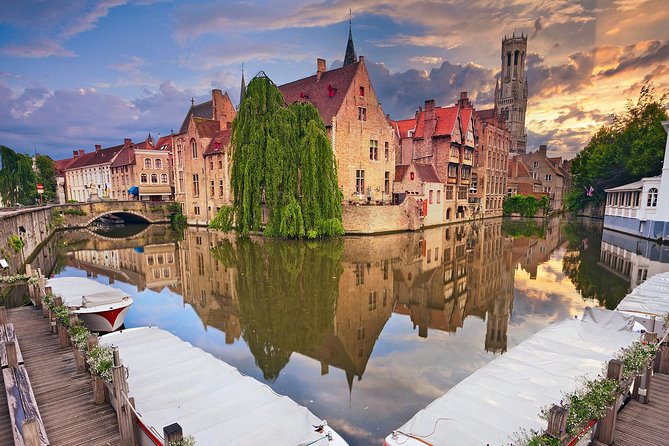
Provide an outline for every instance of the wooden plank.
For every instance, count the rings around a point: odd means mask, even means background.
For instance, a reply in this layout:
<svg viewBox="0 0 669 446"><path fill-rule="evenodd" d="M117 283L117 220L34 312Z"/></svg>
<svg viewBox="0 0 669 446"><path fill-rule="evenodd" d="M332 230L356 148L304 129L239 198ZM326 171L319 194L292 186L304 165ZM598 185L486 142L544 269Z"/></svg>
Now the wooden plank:
<svg viewBox="0 0 669 446"><path fill-rule="evenodd" d="M9 323L3 326L0 326L0 367L4 369L8 366L8 361L5 343L14 341L15 345L18 365L24 363L20 348L18 342L16 338L16 334L12 323Z"/></svg>
<svg viewBox="0 0 669 446"><path fill-rule="evenodd" d="M24 416L24 420L34 420L36 423L39 436L39 445L47 445L49 444L38 406L34 396L29 377L24 365L20 365L14 368L14 373L19 390L23 406Z"/></svg>
<svg viewBox="0 0 669 446"><path fill-rule="evenodd" d="M21 433L19 429L20 424L24 418L23 406L21 402L19 388L16 382L14 373L12 368L7 368L2 370L3 378L11 422L12 426L13 436L15 446L22 446L24 445Z"/></svg>

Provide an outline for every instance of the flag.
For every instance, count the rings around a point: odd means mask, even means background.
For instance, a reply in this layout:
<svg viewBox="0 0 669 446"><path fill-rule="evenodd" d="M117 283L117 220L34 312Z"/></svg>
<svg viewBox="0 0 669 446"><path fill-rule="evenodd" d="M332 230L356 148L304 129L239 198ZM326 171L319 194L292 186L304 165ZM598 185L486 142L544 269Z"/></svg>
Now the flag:
<svg viewBox="0 0 669 446"><path fill-rule="evenodd" d="M586 195L590 197L592 196L595 190L594 189L591 185L586 191Z"/></svg>

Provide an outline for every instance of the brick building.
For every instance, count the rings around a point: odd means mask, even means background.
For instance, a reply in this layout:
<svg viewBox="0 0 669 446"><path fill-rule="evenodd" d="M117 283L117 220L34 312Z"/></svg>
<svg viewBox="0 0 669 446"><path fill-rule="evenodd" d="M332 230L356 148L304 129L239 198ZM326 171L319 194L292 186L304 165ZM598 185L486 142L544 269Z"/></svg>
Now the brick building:
<svg viewBox="0 0 669 446"><path fill-rule="evenodd" d="M215 88L212 92L212 100L197 105L192 103L178 134L174 136L175 153L173 166L175 182L175 199L181 203L189 224L206 225L215 215L222 202L230 202L229 181L223 183L224 189L220 194L220 180L224 178L222 170L229 171L229 167L226 161L230 159L229 136L224 130L228 131L236 114L235 109L227 93Z"/></svg>
<svg viewBox="0 0 669 446"><path fill-rule="evenodd" d="M326 127L336 158L339 187L343 194L343 203L390 201L392 196L392 181L394 176L395 158L397 139L393 128L383 111L374 91L363 57L356 58L350 31L349 38L343 67L327 70L325 59L317 59L316 74L279 86L287 104L298 102L309 102L317 108Z"/></svg>
<svg viewBox="0 0 669 446"><path fill-rule="evenodd" d="M563 209L563 204L565 188L565 177L569 175L562 167L562 158L551 158L547 157L547 145L541 145L538 151L525 154L520 154L516 156L527 168L530 176L541 183L541 191L549 196L549 208L553 211L558 211Z"/></svg>
<svg viewBox="0 0 669 446"><path fill-rule="evenodd" d="M472 179L470 190L470 202L477 204L482 215L486 217L502 216L502 204L507 192L507 179L510 138L510 132L503 117L493 109L475 111L475 118L476 135L478 144L475 152Z"/></svg>

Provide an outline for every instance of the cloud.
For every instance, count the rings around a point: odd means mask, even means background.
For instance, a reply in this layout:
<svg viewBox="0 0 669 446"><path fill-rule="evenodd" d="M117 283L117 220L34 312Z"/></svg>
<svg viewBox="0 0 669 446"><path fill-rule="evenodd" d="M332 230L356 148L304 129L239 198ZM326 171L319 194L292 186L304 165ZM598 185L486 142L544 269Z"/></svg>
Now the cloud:
<svg viewBox="0 0 669 446"><path fill-rule="evenodd" d="M123 87L124 86L134 85L145 86L158 86L161 80L145 72L142 68L147 65L146 61L142 58L137 56L130 56L124 61L109 65L109 68L120 73L116 80L115 85Z"/></svg>
<svg viewBox="0 0 669 446"><path fill-rule="evenodd" d="M571 119L578 121L588 120L597 122L601 122L607 119L609 115L602 113L598 110L590 111L586 111L584 110L576 104L571 105L567 106L567 113L561 113L558 117L553 120L555 123L562 124L567 121Z"/></svg>
<svg viewBox="0 0 669 446"><path fill-rule="evenodd" d="M24 43L11 43L0 48L0 54L8 56L28 58L41 58L54 56L63 57L76 57L75 53L66 49L58 42L44 38L40 38L40 39Z"/></svg>
<svg viewBox="0 0 669 446"><path fill-rule="evenodd" d="M66 40L76 35L95 28L99 20L107 15L110 9L125 4L127 0L105 0L98 3L93 3L90 7L86 8L82 15L76 16L75 17L72 23L68 24L62 35Z"/></svg>
<svg viewBox="0 0 669 446"><path fill-rule="evenodd" d="M441 57L435 56L416 56L409 58L409 61L416 64L427 65L437 65L443 62L445 60Z"/></svg>
<svg viewBox="0 0 669 446"><path fill-rule="evenodd" d="M669 63L669 43L654 40L652 41L646 41L638 42L625 48L622 56L615 67L599 72L597 76L607 77L642 68L646 68L652 66L663 63Z"/></svg>

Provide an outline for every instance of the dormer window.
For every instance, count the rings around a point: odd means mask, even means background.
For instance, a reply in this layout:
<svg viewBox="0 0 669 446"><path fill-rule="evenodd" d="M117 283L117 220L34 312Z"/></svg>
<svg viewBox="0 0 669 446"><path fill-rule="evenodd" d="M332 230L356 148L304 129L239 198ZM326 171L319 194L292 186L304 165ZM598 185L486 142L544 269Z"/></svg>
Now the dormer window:
<svg viewBox="0 0 669 446"><path fill-rule="evenodd" d="M364 86L360 86L359 89L359 93L360 97L364 97L365 95L365 90Z"/></svg>

